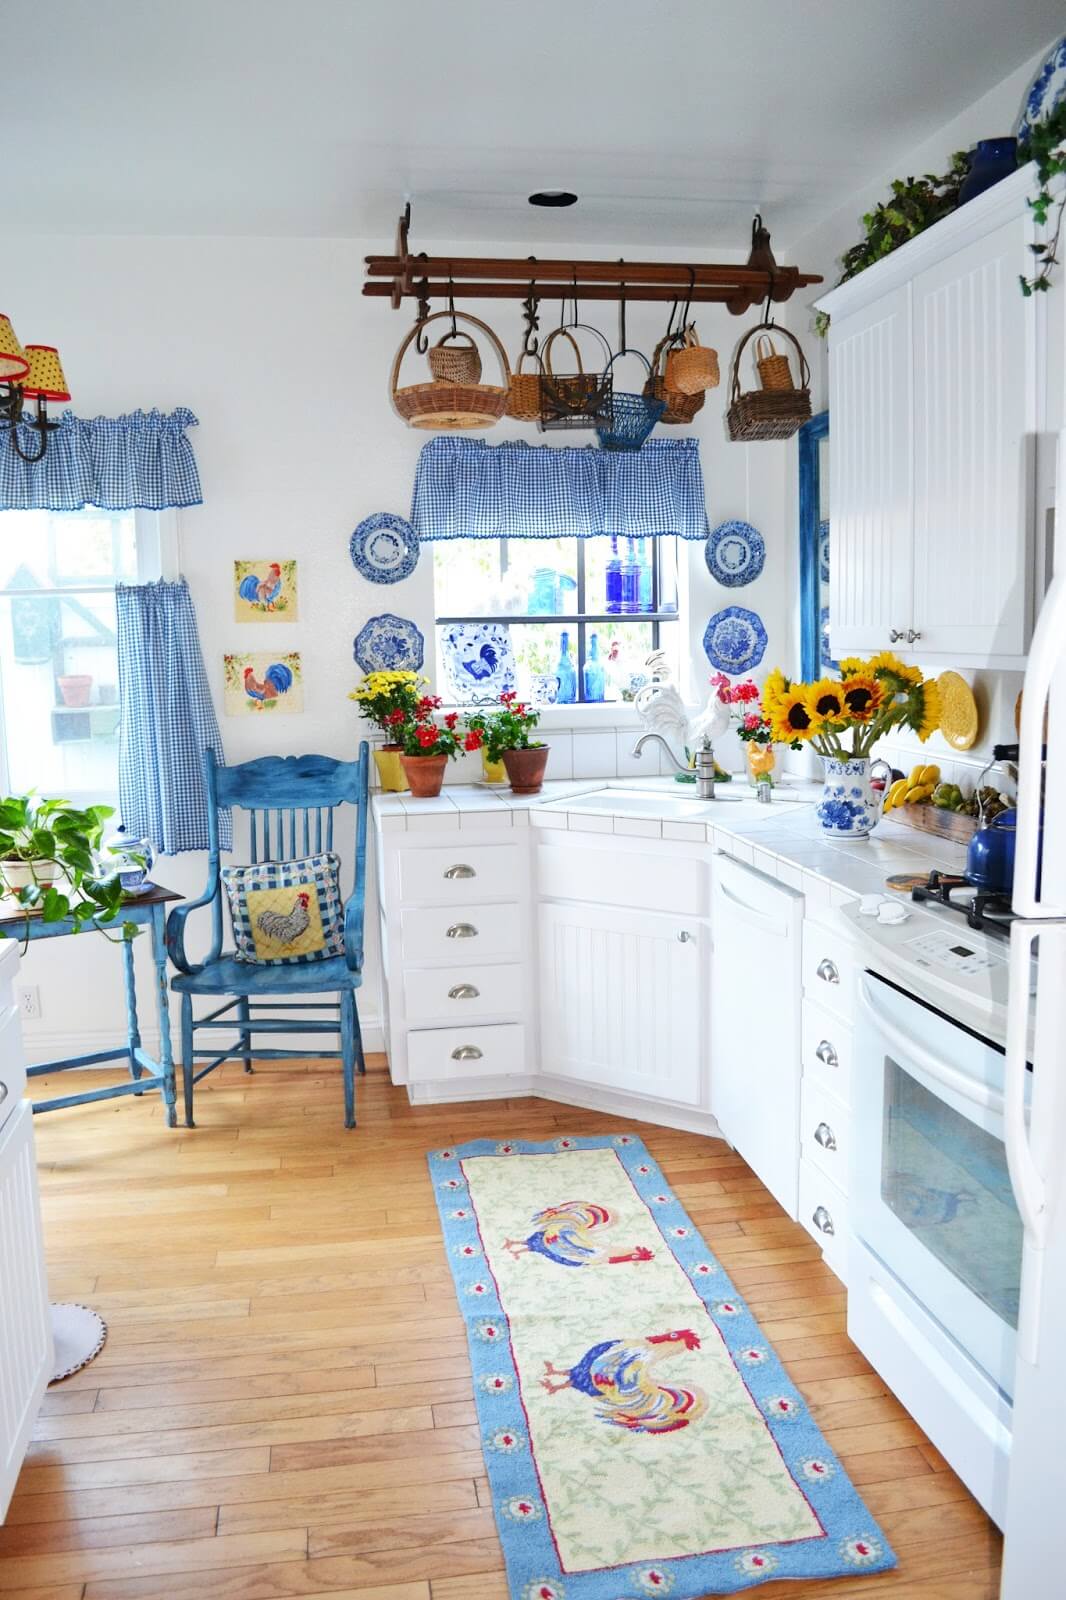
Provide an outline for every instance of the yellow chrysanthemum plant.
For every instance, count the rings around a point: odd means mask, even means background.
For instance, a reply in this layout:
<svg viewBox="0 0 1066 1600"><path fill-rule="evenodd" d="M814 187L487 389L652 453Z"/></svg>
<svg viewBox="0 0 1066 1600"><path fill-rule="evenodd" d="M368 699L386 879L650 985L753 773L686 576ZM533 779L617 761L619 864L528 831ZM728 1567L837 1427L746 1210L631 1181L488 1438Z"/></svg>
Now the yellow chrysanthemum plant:
<svg viewBox="0 0 1066 1600"><path fill-rule="evenodd" d="M791 681L777 668L768 675L762 689L762 705L775 741L786 743L796 740L809 743L821 756L843 760L868 757L877 741L896 728L911 728L923 742L939 727L940 707L936 681L925 678L919 668L906 664L890 652L882 652L868 659L846 658L839 663L840 679L828 677L809 683Z"/></svg>
<svg viewBox="0 0 1066 1600"><path fill-rule="evenodd" d="M356 702L362 715L381 729L390 741L399 741L398 728L416 719L429 680L414 671L382 670L369 673L349 694L348 698Z"/></svg>

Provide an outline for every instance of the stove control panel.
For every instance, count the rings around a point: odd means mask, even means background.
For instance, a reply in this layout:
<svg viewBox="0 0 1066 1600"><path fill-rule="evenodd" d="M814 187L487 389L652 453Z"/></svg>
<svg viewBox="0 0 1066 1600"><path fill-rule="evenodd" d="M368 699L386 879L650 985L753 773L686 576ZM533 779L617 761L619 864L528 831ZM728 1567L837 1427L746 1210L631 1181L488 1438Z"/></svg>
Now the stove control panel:
<svg viewBox="0 0 1066 1600"><path fill-rule="evenodd" d="M969 977L1007 965L1006 958L988 948L984 941L971 941L957 929L945 930L938 929L908 940L908 947L916 964L925 967L939 967Z"/></svg>

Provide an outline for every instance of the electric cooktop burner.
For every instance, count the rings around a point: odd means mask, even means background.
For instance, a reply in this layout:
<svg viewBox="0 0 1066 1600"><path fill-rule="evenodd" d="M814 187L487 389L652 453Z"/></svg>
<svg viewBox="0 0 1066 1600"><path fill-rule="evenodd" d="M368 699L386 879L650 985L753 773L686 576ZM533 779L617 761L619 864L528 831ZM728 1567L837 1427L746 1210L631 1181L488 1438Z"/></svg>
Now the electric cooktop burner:
<svg viewBox="0 0 1066 1600"><path fill-rule="evenodd" d="M984 890L964 876L935 870L930 873L927 883L912 889L912 900L921 903L942 906L964 916L969 926L974 929L1009 939L1010 925L1015 918L1008 896Z"/></svg>

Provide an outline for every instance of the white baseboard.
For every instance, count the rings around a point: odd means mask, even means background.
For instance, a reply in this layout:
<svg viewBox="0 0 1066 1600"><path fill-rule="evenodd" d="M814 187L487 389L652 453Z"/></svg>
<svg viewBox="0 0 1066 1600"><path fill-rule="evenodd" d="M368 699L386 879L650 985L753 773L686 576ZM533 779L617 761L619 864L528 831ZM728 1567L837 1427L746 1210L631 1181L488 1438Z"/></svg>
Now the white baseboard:
<svg viewBox="0 0 1066 1600"><path fill-rule="evenodd" d="M409 1101L414 1105L445 1104L515 1098L528 1095L553 1102L720 1139L725 1137L713 1115L708 1112L648 1101L637 1095L576 1085L570 1080L543 1074L485 1079L453 1079L407 1085Z"/></svg>
<svg viewBox="0 0 1066 1600"><path fill-rule="evenodd" d="M23 1038L28 1065L35 1065L125 1047L121 1022L113 1029L37 1029L23 1022ZM339 1041L334 1041L329 1035L289 1034L263 1037L264 1041L315 1056L326 1041L327 1048L339 1048ZM384 1031L379 1018L360 1016L360 1022L365 1052L380 1052L384 1050ZM154 1024L142 1028L142 1047L158 1060L159 1046L159 1028ZM180 1063L180 1034L177 1019L172 1010L171 1023L172 1048L175 1061ZM232 1036L219 1030L219 1047L229 1041ZM196 1048L207 1047L207 1034L200 1034Z"/></svg>

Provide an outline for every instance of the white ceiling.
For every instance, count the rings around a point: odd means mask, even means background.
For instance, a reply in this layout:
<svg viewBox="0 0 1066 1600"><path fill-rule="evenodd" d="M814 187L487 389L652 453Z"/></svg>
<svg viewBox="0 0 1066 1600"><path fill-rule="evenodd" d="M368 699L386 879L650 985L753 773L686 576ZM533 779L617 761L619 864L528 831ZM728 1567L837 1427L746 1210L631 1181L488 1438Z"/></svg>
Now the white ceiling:
<svg viewBox="0 0 1066 1600"><path fill-rule="evenodd" d="M5 81L27 86L25 107L6 99L8 133L0 189L4 232L357 236L390 244L403 195L414 201L413 238L504 239L550 251L551 241L744 245L754 209L761 208L781 240L803 231L1035 53L1062 26L1061 0L703 0L341 0L2 0ZM524 198L535 188L573 187L583 198L572 212L534 211Z"/></svg>

